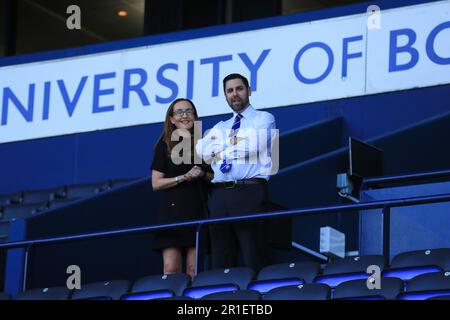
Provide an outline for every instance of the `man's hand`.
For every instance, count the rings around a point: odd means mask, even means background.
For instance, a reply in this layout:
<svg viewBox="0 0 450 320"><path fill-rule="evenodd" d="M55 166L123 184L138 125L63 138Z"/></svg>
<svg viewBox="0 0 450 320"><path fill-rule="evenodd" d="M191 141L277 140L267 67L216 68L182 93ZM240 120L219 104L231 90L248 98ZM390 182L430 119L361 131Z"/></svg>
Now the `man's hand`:
<svg viewBox="0 0 450 320"><path fill-rule="evenodd" d="M231 137L230 139L230 143L231 145L235 145L240 142L240 141L245 140L245 139L241 137L238 137L234 136L236 137Z"/></svg>

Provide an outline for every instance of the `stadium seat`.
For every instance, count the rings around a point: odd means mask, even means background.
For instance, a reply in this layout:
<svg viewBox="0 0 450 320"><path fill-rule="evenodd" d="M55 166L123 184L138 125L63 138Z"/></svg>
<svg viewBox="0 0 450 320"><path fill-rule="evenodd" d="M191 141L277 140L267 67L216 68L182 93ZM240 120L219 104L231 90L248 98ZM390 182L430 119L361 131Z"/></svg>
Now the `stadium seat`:
<svg viewBox="0 0 450 320"><path fill-rule="evenodd" d="M333 295L333 299L370 300L377 299L395 299L400 292L402 291L403 287L403 281L397 278L381 278L380 289L369 289L367 285L367 279L359 280L353 280L344 282L338 285L334 290Z"/></svg>
<svg viewBox="0 0 450 320"><path fill-rule="evenodd" d="M3 208L3 219L15 219L26 218L36 214L46 209L47 207L47 202L42 202L44 203L38 203L25 205L21 204L13 204Z"/></svg>
<svg viewBox="0 0 450 320"><path fill-rule="evenodd" d="M444 272L439 272L423 274L415 277L407 282L406 291L398 296L399 299L404 300L423 300L434 297L450 295L450 272L446 271Z"/></svg>
<svg viewBox="0 0 450 320"><path fill-rule="evenodd" d="M67 186L65 197L65 198L70 199L79 198L88 196L92 196L101 192L108 189L108 182L99 182L97 183L73 185L71 185Z"/></svg>
<svg viewBox="0 0 450 320"><path fill-rule="evenodd" d="M15 203L21 203L22 199L22 192L17 192L13 193L4 195L0 195L0 206L6 206Z"/></svg>
<svg viewBox="0 0 450 320"><path fill-rule="evenodd" d="M307 283L302 285L296 286L289 286L276 288L271 290L266 294L264 296L263 300L326 300L330 298L330 287L325 284L311 284Z"/></svg>
<svg viewBox="0 0 450 320"><path fill-rule="evenodd" d="M126 294L121 297L122 300L147 300L163 298L167 298L175 296L181 296L185 288L189 285L190 277L186 274L174 274L170 275L159 275L147 276L136 281L133 285L130 293Z"/></svg>
<svg viewBox="0 0 450 320"><path fill-rule="evenodd" d="M64 195L65 193L65 188L63 186L55 188L42 190L40 190L24 191L22 195L22 202L20 203L26 204L30 204L49 201L53 200L55 197L60 196L60 197Z"/></svg>
<svg viewBox="0 0 450 320"><path fill-rule="evenodd" d="M443 295L441 296L437 296L428 298L425 300L450 300L450 295Z"/></svg>
<svg viewBox="0 0 450 320"><path fill-rule="evenodd" d="M10 295L6 294L8 293L0 292L0 300L9 300L11 299Z"/></svg>
<svg viewBox="0 0 450 320"><path fill-rule="evenodd" d="M380 270L383 270L385 266L385 258L381 255L369 255L365 256L347 257L343 259L336 259L327 264L322 275L317 276L314 281L316 283L323 283L328 285L331 287L336 287L341 283L347 281L361 279L368 279L369 275L367 272L367 268L372 265L380 266Z"/></svg>
<svg viewBox="0 0 450 320"><path fill-rule="evenodd" d="M261 295L258 291L252 290L236 290L234 291L222 292L218 292L206 295L201 298L201 300L259 300L261 299Z"/></svg>
<svg viewBox="0 0 450 320"><path fill-rule="evenodd" d="M140 179L141 178L126 178L122 179L117 179L111 180L108 186L108 189L116 188L124 186L134 182Z"/></svg>
<svg viewBox="0 0 450 320"><path fill-rule="evenodd" d="M69 299L71 292L65 287L50 287L52 288L36 289L32 289L21 292L15 297L15 300L65 300Z"/></svg>
<svg viewBox="0 0 450 320"><path fill-rule="evenodd" d="M197 299L209 294L217 292L233 291L241 289L245 289L253 278L255 273L252 269L244 267L239 267L235 268L210 270L199 273L195 278L191 287L184 290L183 295Z"/></svg>
<svg viewBox="0 0 450 320"><path fill-rule="evenodd" d="M193 298L184 296L173 296L172 297L160 298L155 299L157 300L193 300Z"/></svg>
<svg viewBox="0 0 450 320"><path fill-rule="evenodd" d="M55 209L61 207L63 207L71 204L78 200L80 200L80 198L73 198L69 199L56 199L52 201L49 202L47 206L48 206L48 209Z"/></svg>
<svg viewBox="0 0 450 320"><path fill-rule="evenodd" d="M263 268L259 273L256 281L252 281L248 286L248 289L258 291L262 293L266 293L272 289L277 287L303 284L305 282L312 282L314 278L320 271L320 265L315 262L297 262L295 263L287 263L272 265Z"/></svg>
<svg viewBox="0 0 450 320"><path fill-rule="evenodd" d="M450 249L446 248L441 249L421 250L401 253L394 257L390 265L390 268L383 271L382 277L395 277L404 280L409 280L419 275L429 273L438 272L444 270L450 270Z"/></svg>
<svg viewBox="0 0 450 320"><path fill-rule="evenodd" d="M1 220L0 221L0 235L7 235L9 231L9 225L11 221L12 220L7 219L3 219Z"/></svg>
<svg viewBox="0 0 450 320"><path fill-rule="evenodd" d="M108 299L117 300L130 289L131 283L126 280L119 280L115 281L111 281L91 283L82 285L81 289L77 290L78 289L73 290L72 300L89 299L102 300L100 299L110 300Z"/></svg>
<svg viewBox="0 0 450 320"><path fill-rule="evenodd" d="M155 290L146 292L128 293L121 296L120 300L152 300L157 299L170 298L175 297L175 295L173 291L166 289L164 290Z"/></svg>

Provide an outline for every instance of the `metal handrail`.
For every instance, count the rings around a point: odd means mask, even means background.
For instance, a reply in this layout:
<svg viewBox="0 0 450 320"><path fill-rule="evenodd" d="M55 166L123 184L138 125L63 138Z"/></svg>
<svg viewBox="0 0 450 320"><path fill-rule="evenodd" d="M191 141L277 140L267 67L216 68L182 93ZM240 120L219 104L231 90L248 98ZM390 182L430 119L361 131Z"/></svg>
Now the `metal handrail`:
<svg viewBox="0 0 450 320"><path fill-rule="evenodd" d="M404 206L450 201L450 194L442 194L440 195L426 196L406 198L368 202L356 204L328 206L324 207L301 209L286 210L262 213L249 214L233 217L217 218L203 219L176 223L156 225L128 228L116 230L65 236L28 240L0 243L0 249L9 249L40 245L44 245L81 240L120 236L151 231L185 227L190 226L196 226L220 223L227 223L251 220L255 220L263 218L272 218L292 216L303 216L315 214L328 214L341 211L363 210L380 208Z"/></svg>
<svg viewBox="0 0 450 320"><path fill-rule="evenodd" d="M402 182L407 182L412 181L429 179L438 178L442 178L450 175L450 170L441 170L439 171L427 172L410 174L406 175L387 176L381 177L367 178L362 181L362 185L366 188L372 185L387 183Z"/></svg>

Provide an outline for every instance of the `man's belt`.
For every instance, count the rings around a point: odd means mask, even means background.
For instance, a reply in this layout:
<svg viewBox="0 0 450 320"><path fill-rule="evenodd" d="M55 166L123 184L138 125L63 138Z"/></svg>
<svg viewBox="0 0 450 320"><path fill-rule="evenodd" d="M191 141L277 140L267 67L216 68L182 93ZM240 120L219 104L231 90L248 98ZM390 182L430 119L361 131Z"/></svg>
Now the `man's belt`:
<svg viewBox="0 0 450 320"><path fill-rule="evenodd" d="M238 180L223 182L213 183L213 187L215 188L219 188L230 189L234 188L237 186L247 185L264 184L268 182L265 179L261 178L249 178L251 179L246 179Z"/></svg>

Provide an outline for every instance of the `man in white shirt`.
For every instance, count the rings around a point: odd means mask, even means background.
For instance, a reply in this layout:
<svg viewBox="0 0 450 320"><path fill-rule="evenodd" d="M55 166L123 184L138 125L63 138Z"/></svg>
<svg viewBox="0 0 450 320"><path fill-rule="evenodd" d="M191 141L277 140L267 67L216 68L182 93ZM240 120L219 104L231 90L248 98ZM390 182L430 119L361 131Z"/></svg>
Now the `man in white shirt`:
<svg viewBox="0 0 450 320"><path fill-rule="evenodd" d="M213 190L208 203L211 217L215 218L265 212L268 199L268 192L267 183L272 170L271 147L271 141L275 127L275 119L271 113L255 110L251 105L249 99L251 91L248 81L245 77L239 74L231 74L223 79L225 97L233 112L233 117L228 120L217 123L196 145L196 151L207 162L211 162L211 166L214 172ZM215 224L210 227L212 268L229 268L237 265L238 247L241 251L244 265L258 271L262 268L265 262L265 247L262 221L254 221L232 224Z"/></svg>

